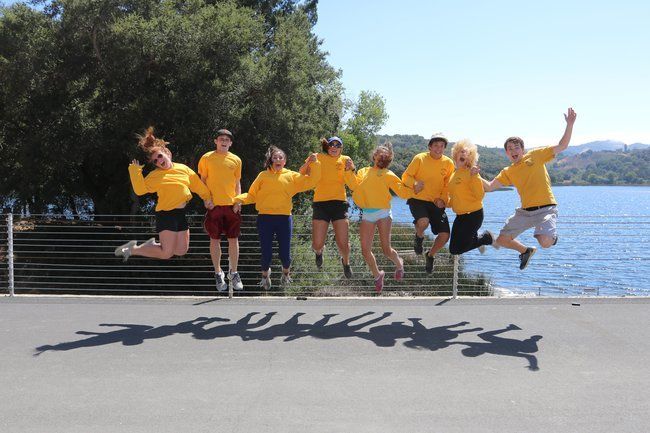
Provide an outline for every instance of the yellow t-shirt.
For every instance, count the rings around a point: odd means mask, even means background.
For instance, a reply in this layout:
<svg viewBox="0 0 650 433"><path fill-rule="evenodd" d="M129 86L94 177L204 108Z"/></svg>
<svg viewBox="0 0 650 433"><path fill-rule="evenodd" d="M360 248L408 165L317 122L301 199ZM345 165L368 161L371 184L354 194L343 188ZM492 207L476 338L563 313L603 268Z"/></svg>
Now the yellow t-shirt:
<svg viewBox="0 0 650 433"><path fill-rule="evenodd" d="M411 162L405 171L402 176L402 181L406 186L413 187L416 180L424 183L424 189L412 197L416 199L433 202L437 199L442 199L446 204L449 200L448 193L448 185L450 177L455 169L453 161L443 154L439 159L434 159L429 152L424 152L414 156Z"/></svg>
<svg viewBox="0 0 650 433"><path fill-rule="evenodd" d="M480 175L471 175L470 170L466 168L455 169L449 181L449 185L450 205L452 209L457 215L471 213L479 210L483 208L482 200L485 194L482 182Z"/></svg>
<svg viewBox="0 0 650 433"><path fill-rule="evenodd" d="M353 171L345 171L346 182L353 191L352 197L356 205L361 208L380 209L390 209L391 197L390 190L394 191L399 197L406 199L411 198L414 193L412 189L408 187L391 171L387 169L380 169L373 167L364 167L355 174Z"/></svg>
<svg viewBox="0 0 650 433"><path fill-rule="evenodd" d="M207 200L211 198L210 192L196 173L184 164L177 163L173 163L170 169L163 169L157 168L151 172L144 178L142 174L142 166L138 166L133 164L129 165L129 173L132 185L134 190L137 195L143 195L149 193L156 193L158 197L156 211L168 211L174 209L191 200L192 196L192 192L197 193L203 200Z"/></svg>
<svg viewBox="0 0 650 433"><path fill-rule="evenodd" d="M292 197L296 194L313 188L321 177L321 166L320 162L314 162L310 164L310 175L303 175L297 172L289 170L285 168L278 172L268 169L260 173L250 187L248 192L239 195L235 197L235 201L244 204L250 204L255 203L255 207L259 214L279 215L291 215L292 205Z"/></svg>
<svg viewBox="0 0 650 433"><path fill-rule="evenodd" d="M556 157L551 146L546 148L535 149L528 152L517 162L505 168L499 173L495 179L505 186L511 185L515 186L520 197L522 208L541 206L549 204L557 204L551 188L551 182L545 164Z"/></svg>
<svg viewBox="0 0 650 433"><path fill-rule="evenodd" d="M198 164L198 172L204 182L210 191L215 205L224 206L228 206L234 204L234 198L237 194L236 187L241 178L242 162L240 158L231 152L224 154L215 151L211 151L204 154L201 158Z"/></svg>
<svg viewBox="0 0 650 433"><path fill-rule="evenodd" d="M324 153L318 153L318 160L321 164L321 180L316 184L313 202L317 202L333 200L346 201L345 178L344 174L346 162L350 157L341 155L336 158Z"/></svg>

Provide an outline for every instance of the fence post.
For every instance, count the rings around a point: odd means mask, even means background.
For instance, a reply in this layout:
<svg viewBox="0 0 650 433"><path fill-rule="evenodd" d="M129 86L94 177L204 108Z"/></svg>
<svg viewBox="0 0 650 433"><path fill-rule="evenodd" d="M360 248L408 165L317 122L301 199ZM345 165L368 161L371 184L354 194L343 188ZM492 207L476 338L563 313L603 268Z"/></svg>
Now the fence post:
<svg viewBox="0 0 650 433"><path fill-rule="evenodd" d="M14 297L14 262L13 239L13 214L9 212L7 219L7 231L8 253L8 284L9 292L10 296Z"/></svg>
<svg viewBox="0 0 650 433"><path fill-rule="evenodd" d="M452 287L452 291L453 299L457 299L458 285L458 261L459 255L453 255L453 274Z"/></svg>

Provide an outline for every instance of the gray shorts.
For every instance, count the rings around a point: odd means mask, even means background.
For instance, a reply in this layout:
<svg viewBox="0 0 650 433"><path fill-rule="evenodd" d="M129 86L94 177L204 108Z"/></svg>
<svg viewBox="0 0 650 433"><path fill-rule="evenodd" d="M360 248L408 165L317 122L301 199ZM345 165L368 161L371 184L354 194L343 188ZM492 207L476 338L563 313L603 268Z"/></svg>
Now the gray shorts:
<svg viewBox="0 0 650 433"><path fill-rule="evenodd" d="M526 211L521 208L517 208L514 214L509 217L499 234L515 238L528 229L535 227L534 235L543 235L551 237L556 237L556 226L558 213L556 205L532 211Z"/></svg>

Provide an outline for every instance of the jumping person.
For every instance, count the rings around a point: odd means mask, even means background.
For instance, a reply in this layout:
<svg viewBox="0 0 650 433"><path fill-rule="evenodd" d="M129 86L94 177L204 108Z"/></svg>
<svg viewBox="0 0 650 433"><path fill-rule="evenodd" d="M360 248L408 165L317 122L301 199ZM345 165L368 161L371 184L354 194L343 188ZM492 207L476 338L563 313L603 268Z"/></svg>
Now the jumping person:
<svg viewBox="0 0 650 433"><path fill-rule="evenodd" d="M494 240L493 234L486 230L479 236L478 231L482 224L484 217L482 200L485 194L481 177L478 173L470 170L477 165L479 156L476 145L464 138L454 144L451 151L452 157L456 167L449 180L450 206L456 215L452 228L449 249L450 253L456 255L462 254L478 247L482 254L486 245L492 245Z"/></svg>
<svg viewBox="0 0 650 433"><path fill-rule="evenodd" d="M436 238L426 255L426 262L425 269L427 273L433 273L434 255L448 242L450 235L450 229L448 219L445 210L448 199L448 185L449 179L454 170L453 160L442 154L449 143L447 139L442 133L434 133L430 139L428 145L428 151L416 154L402 176L403 183L407 186L412 187L418 182L424 184L424 188L407 201L414 220L415 229L414 248L415 253L419 255L423 253L424 232L429 224Z"/></svg>
<svg viewBox="0 0 650 433"><path fill-rule="evenodd" d="M235 203L248 204L255 203L258 212L257 223L261 253L261 266L262 278L259 284L265 290L269 290L271 286L271 267L273 238L277 237L282 268L281 286L291 284L290 270L291 260L291 240L293 224L291 212L293 206L292 197L297 193L311 189L315 186L321 175L321 165L315 153L310 155L300 170L305 171L309 167L309 175L305 175L286 169L286 153L275 146L270 146L266 152L265 170L260 173L250 187L248 193L241 194L235 197Z"/></svg>
<svg viewBox="0 0 650 433"><path fill-rule="evenodd" d="M413 196L414 191L408 187L388 168L393 159L392 143L388 142L375 148L372 155L373 166L360 169L356 174L354 164L350 158L346 162L346 182L353 190L352 197L356 205L361 208L362 213L359 232L362 254L373 276L376 293L381 293L384 285L385 272L379 269L372 248L375 232L378 227L381 248L383 253L395 266L394 279L400 282L404 276L403 260L391 246L391 235L392 219L390 190L394 191L399 197L407 199Z"/></svg>
<svg viewBox="0 0 650 433"><path fill-rule="evenodd" d="M167 147L169 143L154 136L152 127L149 127L143 136L139 136L139 146L147 155L148 159L156 168L144 178L142 174L143 166L135 158L129 166L130 179L134 190L137 195L143 195L149 193L156 193L158 198L155 210L156 218L156 231L161 242L157 243L153 237L139 246L135 240L127 242L115 249L115 256L121 256L125 262L131 256L139 256L163 259L168 259L175 255L182 256L188 251L190 235L185 209L186 204L192 197L192 192L197 193L204 201L205 206L209 209L213 207L210 192L195 172L185 165L172 162L172 154Z"/></svg>
<svg viewBox="0 0 650 433"><path fill-rule="evenodd" d="M565 115L566 127L563 135L557 145L531 150L524 154L524 141L518 137L509 137L504 144L505 152L512 164L505 168L490 182L484 181L485 191L492 191L503 186L514 185L520 197L521 207L516 209L514 214L509 217L496 240L496 244L519 252L519 269L524 270L536 251L536 247L528 247L515 239L518 235L535 226L534 236L542 248L549 248L557 243L558 239L556 230L557 214L557 204L551 188L551 182L545 164L553 159L568 147L576 117L576 113L571 107Z"/></svg>
<svg viewBox="0 0 650 433"><path fill-rule="evenodd" d="M207 210L204 221L204 228L210 238L210 253L215 273L216 289L221 292L227 289L224 272L221 267L221 236L225 234L228 241L228 257L229 265L228 278L230 287L237 291L244 289L238 272L239 250L239 241L241 222L241 205L234 202L234 197L241 193L241 180L242 162L240 158L229 151L233 141L233 135L228 129L219 129L214 140L216 149L205 153L201 158L198 164L198 173L210 191L215 207Z"/></svg>
<svg viewBox="0 0 650 433"><path fill-rule="evenodd" d="M322 153L317 154L317 159L321 164L321 179L316 185L312 207L313 211L312 218L312 248L315 253L316 266L321 269L323 262L323 251L330 221L334 230L335 239L341 258L345 278L352 278L353 274L350 265L349 223L348 216L348 203L346 197L345 182L344 175L346 163L350 158L342 154L343 141L335 136L328 139L321 138ZM301 169L301 174L305 174Z"/></svg>

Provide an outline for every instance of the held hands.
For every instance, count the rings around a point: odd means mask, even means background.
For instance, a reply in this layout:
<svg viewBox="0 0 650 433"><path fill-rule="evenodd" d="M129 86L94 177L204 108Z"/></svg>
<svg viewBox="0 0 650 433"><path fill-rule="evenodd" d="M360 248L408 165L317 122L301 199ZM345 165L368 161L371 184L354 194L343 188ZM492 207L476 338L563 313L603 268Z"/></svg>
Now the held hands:
<svg viewBox="0 0 650 433"><path fill-rule="evenodd" d="M346 161L345 168L346 171L354 171L355 169L355 167L353 162L351 159L347 159Z"/></svg>
<svg viewBox="0 0 650 433"><path fill-rule="evenodd" d="M209 200L204 200L204 205L206 209L210 210L214 208L214 205L211 199L207 199Z"/></svg>
<svg viewBox="0 0 650 433"><path fill-rule="evenodd" d="M434 200L434 205L438 207L439 208L444 209L445 207L445 202L441 199L439 198Z"/></svg>
<svg viewBox="0 0 650 433"><path fill-rule="evenodd" d="M480 167L479 165L475 165L470 168L470 173L472 176L476 175L480 173Z"/></svg>
<svg viewBox="0 0 650 433"><path fill-rule="evenodd" d="M241 207L242 207L241 203L235 203L232 207L232 209L234 213L239 214L241 211Z"/></svg>
<svg viewBox="0 0 650 433"><path fill-rule="evenodd" d="M424 182L420 181L415 181L413 188L414 192L417 194L423 190L425 185Z"/></svg>
<svg viewBox="0 0 650 433"><path fill-rule="evenodd" d="M569 125L573 125L576 119L577 115L573 108L568 108L567 114L564 115L565 119L565 120Z"/></svg>
<svg viewBox="0 0 650 433"><path fill-rule="evenodd" d="M311 153L307 158L305 161L306 164L309 164L317 161L317 158L318 154L316 153Z"/></svg>

